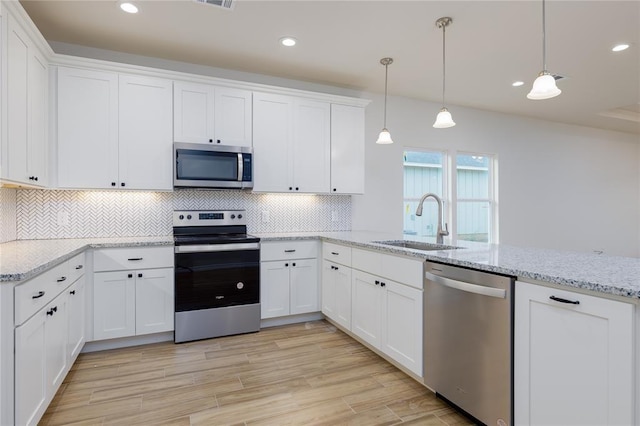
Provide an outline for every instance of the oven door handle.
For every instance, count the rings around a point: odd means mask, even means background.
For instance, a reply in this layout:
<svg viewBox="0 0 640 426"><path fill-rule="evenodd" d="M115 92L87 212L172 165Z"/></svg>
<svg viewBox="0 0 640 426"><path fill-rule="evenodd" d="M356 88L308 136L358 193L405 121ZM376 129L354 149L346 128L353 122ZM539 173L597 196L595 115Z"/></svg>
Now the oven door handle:
<svg viewBox="0 0 640 426"><path fill-rule="evenodd" d="M231 251L246 250L257 250L261 247L259 243L233 243L229 244L217 244L195 245L190 245L174 246L174 253L178 254L181 253L213 252Z"/></svg>

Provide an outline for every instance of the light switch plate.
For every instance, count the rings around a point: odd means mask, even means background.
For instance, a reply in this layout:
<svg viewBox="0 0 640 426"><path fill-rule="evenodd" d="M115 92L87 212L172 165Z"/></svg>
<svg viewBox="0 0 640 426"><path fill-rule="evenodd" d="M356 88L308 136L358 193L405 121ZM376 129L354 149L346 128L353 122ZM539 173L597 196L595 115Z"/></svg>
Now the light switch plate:
<svg viewBox="0 0 640 426"><path fill-rule="evenodd" d="M263 210L261 214L262 223L269 223L270 221L270 211L264 210Z"/></svg>

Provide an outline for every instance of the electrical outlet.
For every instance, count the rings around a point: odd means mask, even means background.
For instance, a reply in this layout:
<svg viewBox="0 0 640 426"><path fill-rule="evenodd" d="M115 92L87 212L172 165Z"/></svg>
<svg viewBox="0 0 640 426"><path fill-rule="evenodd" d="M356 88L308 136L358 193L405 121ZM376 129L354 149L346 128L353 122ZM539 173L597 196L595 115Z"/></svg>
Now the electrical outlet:
<svg viewBox="0 0 640 426"><path fill-rule="evenodd" d="M262 223L269 223L270 221L270 211L264 210L263 210L261 214Z"/></svg>

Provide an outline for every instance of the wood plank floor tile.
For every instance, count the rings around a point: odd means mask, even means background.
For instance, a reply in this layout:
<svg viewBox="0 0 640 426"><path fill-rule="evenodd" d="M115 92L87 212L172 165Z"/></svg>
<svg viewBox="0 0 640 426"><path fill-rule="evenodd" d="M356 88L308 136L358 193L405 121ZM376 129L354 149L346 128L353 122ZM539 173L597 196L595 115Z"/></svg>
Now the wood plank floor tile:
<svg viewBox="0 0 640 426"><path fill-rule="evenodd" d="M170 417L183 416L218 407L218 405L215 398L208 397L208 398L197 399L175 403L168 401L161 407L150 410L143 410L137 414L121 416L122 415L113 415L106 418L104 422L105 425L130 425L139 424L154 425L165 419Z"/></svg>
<svg viewBox="0 0 640 426"><path fill-rule="evenodd" d="M430 414L437 414L443 408L448 408L447 404L440 400L433 393L429 392L416 397L403 400L388 404L386 406L404 421L410 420Z"/></svg>
<svg viewBox="0 0 640 426"><path fill-rule="evenodd" d="M405 426L405 425L418 426L448 426L448 424L446 423L436 415L429 414L427 415L423 416L410 420L401 422L396 424L400 425Z"/></svg>
<svg viewBox="0 0 640 426"><path fill-rule="evenodd" d="M334 419L353 414L353 412L346 403L338 398L295 409L283 414L246 422L247 425L256 426L278 425L282 426L305 425L309 425L327 422L332 422ZM330 423L335 425L340 423Z"/></svg>
<svg viewBox="0 0 640 426"><path fill-rule="evenodd" d="M344 397L345 402L347 402L354 411L361 412L369 410L376 407L394 403L404 400L417 397L429 390L425 390L416 391L402 383L401 384L389 386L381 386L369 389L357 394L352 394Z"/></svg>
<svg viewBox="0 0 640 426"><path fill-rule="evenodd" d="M48 424L52 426L59 425L67 425L75 422L88 421L90 422L94 420L116 414L122 415L139 412L142 400L141 396L130 397L119 400L108 401L94 404L90 404L81 408L77 407L61 409L56 410L51 416Z"/></svg>
<svg viewBox="0 0 640 426"><path fill-rule="evenodd" d="M118 366L118 375L124 375L133 374L145 371L153 371L153 370L178 368L182 366L189 365L195 362L206 360L204 353L189 353L175 357L161 358L150 361L141 361L124 364ZM176 375L180 373L172 373ZM182 371L183 373L187 371Z"/></svg>
<svg viewBox="0 0 640 426"><path fill-rule="evenodd" d="M90 369L72 369L67 375L64 380L65 383L77 382L86 381L91 381L109 378L116 376L118 372L118 365L111 365L113 366L101 367L97 367Z"/></svg>
<svg viewBox="0 0 640 426"><path fill-rule="evenodd" d="M401 421L399 417L386 407L380 407L359 413L352 412L349 414L342 416L337 416L328 420L319 422L313 424L319 426L333 426L337 425L354 426L367 426L374 425L378 426L399 424L397 423Z"/></svg>
<svg viewBox="0 0 640 426"><path fill-rule="evenodd" d="M286 394L311 388L305 378L299 377L293 379L252 387L246 387L240 390L220 393L216 395L218 402L221 407L227 405L234 404L238 404L242 402L246 402L250 403L251 401L258 400L272 395Z"/></svg>
<svg viewBox="0 0 640 426"><path fill-rule="evenodd" d="M95 390L92 395L90 402L91 404L99 402L133 396L142 395L149 392L173 388L178 388L194 384L194 377L190 374L186 374L151 380L146 380L138 383L130 384L115 388L103 389Z"/></svg>
<svg viewBox="0 0 640 426"><path fill-rule="evenodd" d="M249 404L244 403L228 405L213 409L201 411L190 415L192 425L225 425L243 422L255 421L260 419L277 416L284 416L289 412L296 410L299 407L293 399L290 393L285 394L279 394L272 396L254 400Z"/></svg>
<svg viewBox="0 0 640 426"><path fill-rule="evenodd" d="M125 386L123 385L132 384L149 380L164 378L164 370L162 369L143 372L106 378L89 381L76 381L68 383L68 390L76 391L84 389L101 390Z"/></svg>

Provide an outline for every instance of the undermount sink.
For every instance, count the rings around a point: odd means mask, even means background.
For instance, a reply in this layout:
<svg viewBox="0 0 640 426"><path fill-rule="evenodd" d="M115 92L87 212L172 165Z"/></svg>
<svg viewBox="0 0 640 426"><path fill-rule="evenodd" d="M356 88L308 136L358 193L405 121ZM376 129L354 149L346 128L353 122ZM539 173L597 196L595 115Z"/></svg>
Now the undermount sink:
<svg viewBox="0 0 640 426"><path fill-rule="evenodd" d="M416 250L429 251L459 249L460 247L446 245L404 240L388 240L386 241L373 241L374 243Z"/></svg>

